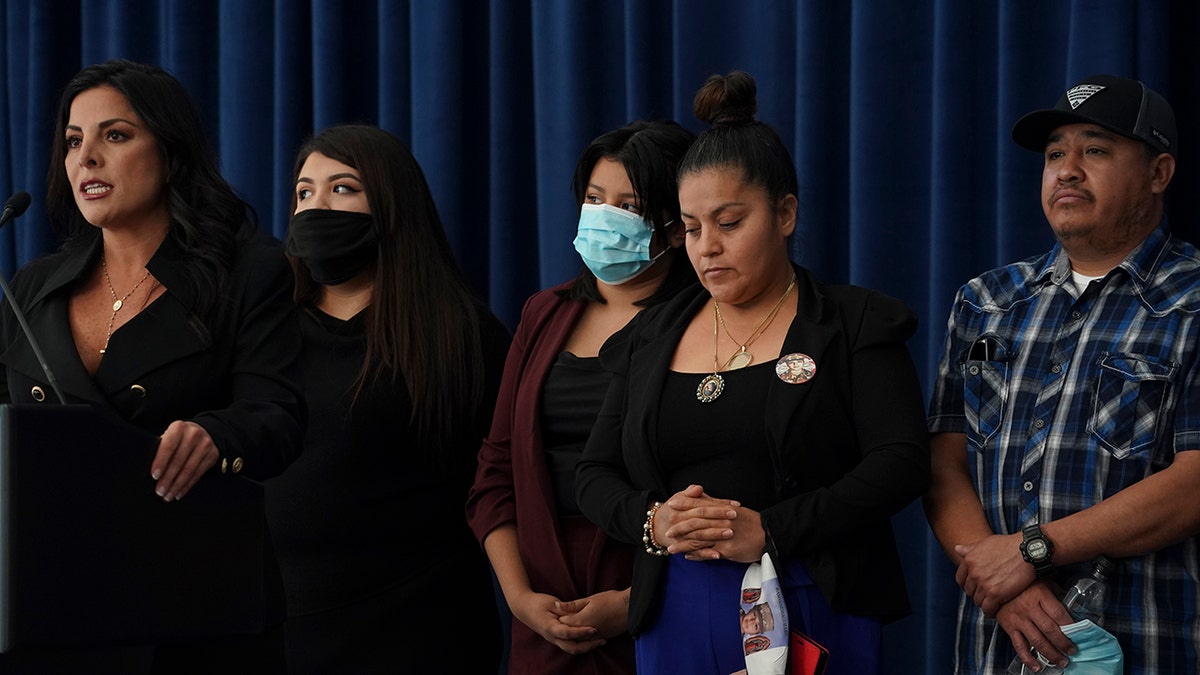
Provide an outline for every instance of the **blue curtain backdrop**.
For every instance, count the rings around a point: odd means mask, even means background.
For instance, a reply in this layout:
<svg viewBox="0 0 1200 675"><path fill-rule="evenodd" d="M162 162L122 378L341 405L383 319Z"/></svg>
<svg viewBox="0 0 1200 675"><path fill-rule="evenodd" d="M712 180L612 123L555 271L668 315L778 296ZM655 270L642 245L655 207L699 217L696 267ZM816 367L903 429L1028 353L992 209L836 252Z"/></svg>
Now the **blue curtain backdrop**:
<svg viewBox="0 0 1200 675"><path fill-rule="evenodd" d="M921 316L921 329L910 345L928 391L949 306L957 286L985 269L1045 250L1053 243L1038 202L1041 157L1013 145L1008 129L1024 111L1052 105L1065 87L1087 75L1104 72L1140 78L1172 100L1181 126L1180 165L1168 199L1174 231L1196 240L1200 187L1196 36L1200 22L1189 0L846 1L694 0L385 1L299 0L137 0L90 2L1 0L0 192L29 191L35 203L19 222L0 233L0 271L6 274L55 245L45 225L43 200L53 113L60 88L83 66L117 56L161 64L182 80L201 107L227 176L257 209L264 228L284 234L294 150L311 131L342 122L376 122L407 140L426 172L456 252L472 280L511 328L527 295L573 276L580 266L571 245L578 210L570 191L571 171L580 149L595 135L634 119L668 117L699 130L691 111L691 97L708 74L743 68L758 79L760 118L774 125L792 148L800 177L800 213L792 256L826 280L873 286L906 300ZM957 593L952 573L915 505L896 519L916 613L887 629L892 674L948 672Z"/></svg>

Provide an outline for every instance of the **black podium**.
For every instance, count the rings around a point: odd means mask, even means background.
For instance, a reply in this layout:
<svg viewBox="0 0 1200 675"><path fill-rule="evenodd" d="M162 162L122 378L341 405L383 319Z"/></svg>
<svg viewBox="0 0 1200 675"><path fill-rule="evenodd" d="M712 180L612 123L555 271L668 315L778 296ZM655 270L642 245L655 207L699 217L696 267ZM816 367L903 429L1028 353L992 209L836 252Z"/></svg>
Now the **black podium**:
<svg viewBox="0 0 1200 675"><path fill-rule="evenodd" d="M262 632L265 613L264 569L267 545L262 485L241 477L214 475L203 476L183 499L169 504L156 496L149 469L158 438L87 406L0 406L0 653L27 646L43 647L138 643Z"/></svg>

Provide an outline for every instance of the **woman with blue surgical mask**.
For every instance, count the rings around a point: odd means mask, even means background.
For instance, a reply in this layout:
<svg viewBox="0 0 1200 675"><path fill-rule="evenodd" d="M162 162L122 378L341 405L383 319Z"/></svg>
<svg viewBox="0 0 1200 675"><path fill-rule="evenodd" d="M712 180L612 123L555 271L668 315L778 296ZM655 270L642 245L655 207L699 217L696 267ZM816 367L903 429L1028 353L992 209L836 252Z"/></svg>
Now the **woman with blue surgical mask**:
<svg viewBox="0 0 1200 675"><path fill-rule="evenodd" d="M640 276L671 249L661 245L659 254L651 255L655 230L653 222L645 218L634 208L624 208L605 203L586 203L582 204L577 237L573 243L587 268L594 274L597 280L611 286L617 286ZM623 169L613 160L604 159L609 164L598 167L593 172L600 171L611 172L616 180Z"/></svg>
<svg viewBox="0 0 1200 675"><path fill-rule="evenodd" d="M507 360L491 431L480 449L477 476L467 504L468 521L488 554L513 617L509 675L571 673L634 673L633 645L627 631L627 608L634 547L610 540L582 515L574 499L574 470L607 389L609 375L600 367L600 346L643 308L666 301L698 279L680 250L683 243L675 178L678 165L694 136L675 122L638 122L600 135L583 152L574 171L574 190L581 205L575 247L585 265L576 280L537 293L527 301Z"/></svg>

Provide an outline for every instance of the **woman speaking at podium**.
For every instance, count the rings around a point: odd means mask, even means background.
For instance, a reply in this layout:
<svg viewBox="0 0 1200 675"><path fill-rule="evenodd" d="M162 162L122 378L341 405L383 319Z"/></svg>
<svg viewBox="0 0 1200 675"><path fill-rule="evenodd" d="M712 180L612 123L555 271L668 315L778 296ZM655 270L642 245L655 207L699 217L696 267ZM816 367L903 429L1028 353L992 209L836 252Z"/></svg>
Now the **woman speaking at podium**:
<svg viewBox="0 0 1200 675"><path fill-rule="evenodd" d="M58 108L47 189L47 209L53 226L66 241L59 251L28 264L11 283L68 403L87 403L161 437L147 470L157 496L169 503L184 498L205 473L241 474L260 480L280 473L299 452L302 436L302 406L298 382L299 335L291 298L293 279L280 246L256 234L251 210L220 174L193 103L179 81L159 67L115 60L85 68L67 84ZM0 671L89 672L272 672L282 669L282 633L277 629L268 636L216 637L179 643L10 653L0 660ZM59 400L7 305L4 310L0 401L32 404ZM268 601L282 621L282 589L268 586Z"/></svg>

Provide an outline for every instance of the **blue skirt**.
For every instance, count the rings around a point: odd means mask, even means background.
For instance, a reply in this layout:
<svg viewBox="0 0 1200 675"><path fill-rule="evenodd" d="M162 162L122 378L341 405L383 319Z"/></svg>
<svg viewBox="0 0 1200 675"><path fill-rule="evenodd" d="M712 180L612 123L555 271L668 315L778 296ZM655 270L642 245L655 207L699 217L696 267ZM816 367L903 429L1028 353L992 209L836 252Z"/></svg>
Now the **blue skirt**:
<svg viewBox="0 0 1200 675"><path fill-rule="evenodd" d="M638 672L647 674L676 673L727 675L745 669L739 613L740 590L747 564L728 561L688 561L681 555L672 555L660 589L661 609L653 625L642 632L635 641ZM854 616L833 611L800 563L794 562L778 570L788 611L790 627L808 635L830 651L825 675L868 675L882 672L881 622L875 617Z"/></svg>

